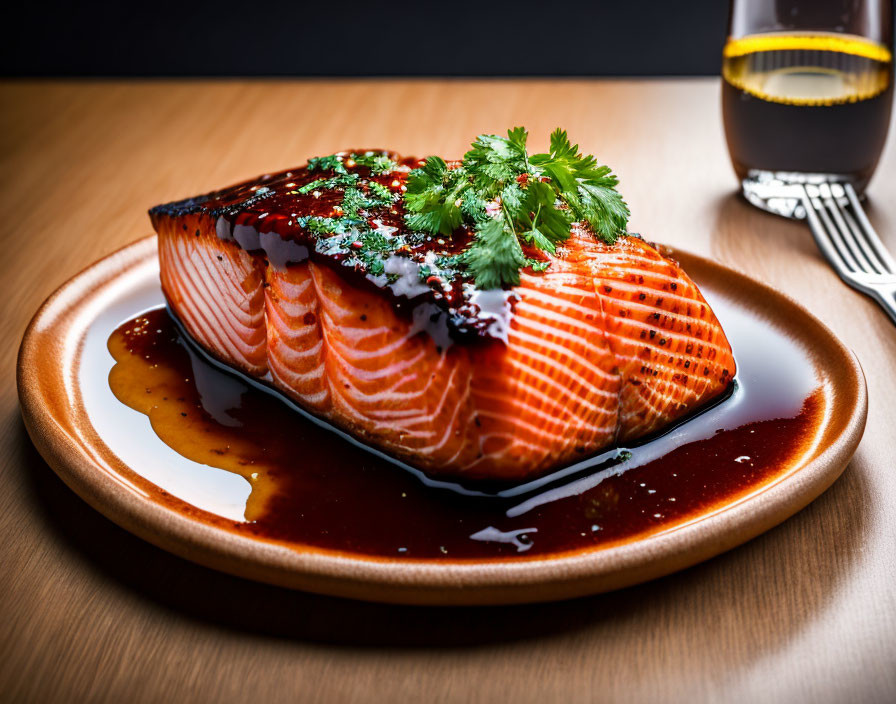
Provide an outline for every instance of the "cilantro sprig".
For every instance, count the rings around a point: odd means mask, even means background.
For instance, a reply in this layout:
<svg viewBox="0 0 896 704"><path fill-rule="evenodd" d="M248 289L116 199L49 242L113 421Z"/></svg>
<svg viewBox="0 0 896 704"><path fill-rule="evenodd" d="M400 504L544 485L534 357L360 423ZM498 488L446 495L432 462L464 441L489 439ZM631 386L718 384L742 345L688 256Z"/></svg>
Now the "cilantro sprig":
<svg viewBox="0 0 896 704"><path fill-rule="evenodd" d="M528 134L523 127L508 130L507 138L494 135L479 135L459 165L451 167L439 157L429 157L422 167L410 173L404 198L407 225L413 230L449 236L464 223L474 228L474 238L462 255L462 262L471 272L479 289L490 289L519 283L521 269L527 266L544 271L547 261L527 258L522 243L554 255L557 245L568 239L573 222L585 222L597 237L611 245L625 229L630 212L616 188L618 180L609 167L598 164L594 156L579 154L578 145L572 145L565 131L558 129L551 134L549 152L529 156L526 145Z"/></svg>

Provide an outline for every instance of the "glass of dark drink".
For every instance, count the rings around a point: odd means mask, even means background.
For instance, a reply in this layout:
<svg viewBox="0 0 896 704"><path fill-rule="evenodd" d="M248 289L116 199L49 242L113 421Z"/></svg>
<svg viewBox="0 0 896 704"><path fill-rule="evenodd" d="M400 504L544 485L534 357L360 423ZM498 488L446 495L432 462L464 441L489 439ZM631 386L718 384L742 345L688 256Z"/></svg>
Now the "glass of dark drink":
<svg viewBox="0 0 896 704"><path fill-rule="evenodd" d="M872 176L885 143L893 98L893 0L731 0L729 35L723 54L722 106L726 137L733 167L742 182L785 171L822 176L828 181L848 181L860 195Z"/></svg>

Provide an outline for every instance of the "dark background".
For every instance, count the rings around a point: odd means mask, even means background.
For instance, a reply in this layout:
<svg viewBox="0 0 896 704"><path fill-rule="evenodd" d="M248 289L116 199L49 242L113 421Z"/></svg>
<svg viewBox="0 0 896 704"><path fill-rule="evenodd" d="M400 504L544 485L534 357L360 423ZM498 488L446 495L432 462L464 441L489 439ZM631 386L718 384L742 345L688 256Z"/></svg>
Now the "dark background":
<svg viewBox="0 0 896 704"><path fill-rule="evenodd" d="M726 0L661 0L472 2L467 0L432 2L383 1L247 2L188 3L166 0L150 3L110 2L25 2L5 11L0 52L0 73L6 76L202 76L519 75L694 75L718 73L728 10Z"/></svg>

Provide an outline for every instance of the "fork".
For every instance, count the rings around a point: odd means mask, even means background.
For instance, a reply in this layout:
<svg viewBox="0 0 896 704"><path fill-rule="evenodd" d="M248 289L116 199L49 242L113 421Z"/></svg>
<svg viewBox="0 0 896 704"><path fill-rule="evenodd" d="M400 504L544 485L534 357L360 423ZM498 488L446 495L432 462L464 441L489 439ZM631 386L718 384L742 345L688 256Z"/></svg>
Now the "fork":
<svg viewBox="0 0 896 704"><path fill-rule="evenodd" d="M851 183L822 176L813 177L801 174L778 174L764 178L749 178L744 181L744 194L754 205L787 217L799 219L806 218L817 246L842 280L850 286L873 298L896 324L896 261L883 244L867 217Z"/></svg>

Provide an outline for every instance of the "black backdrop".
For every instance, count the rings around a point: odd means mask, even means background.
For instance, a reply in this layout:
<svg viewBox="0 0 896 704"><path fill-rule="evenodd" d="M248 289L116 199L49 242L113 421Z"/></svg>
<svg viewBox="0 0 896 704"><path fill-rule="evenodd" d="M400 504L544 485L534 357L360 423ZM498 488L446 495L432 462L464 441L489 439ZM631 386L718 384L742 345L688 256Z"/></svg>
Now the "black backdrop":
<svg viewBox="0 0 896 704"><path fill-rule="evenodd" d="M630 0L479 2L452 0L430 3L381 0L235 2L195 3L161 0L153 3L49 2L24 1L5 17L0 53L0 72L7 76L225 76L456 75L690 75L718 73L728 7L726 0Z"/></svg>

